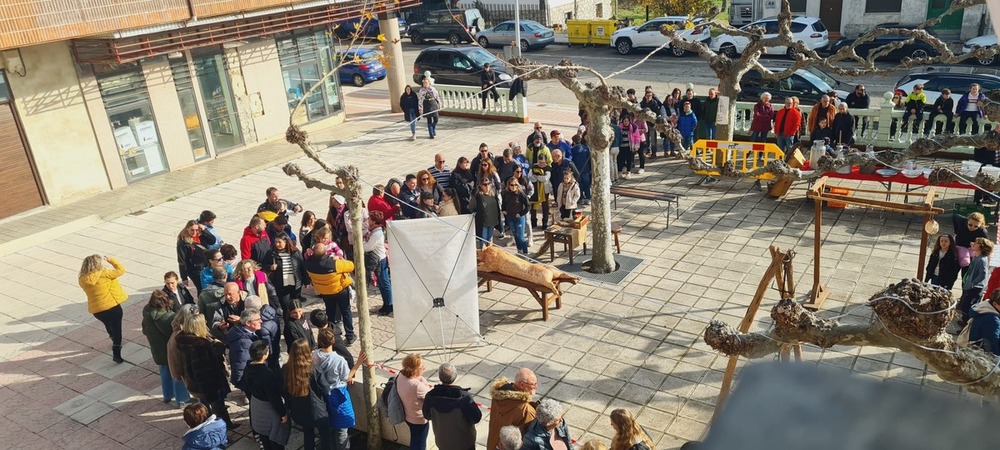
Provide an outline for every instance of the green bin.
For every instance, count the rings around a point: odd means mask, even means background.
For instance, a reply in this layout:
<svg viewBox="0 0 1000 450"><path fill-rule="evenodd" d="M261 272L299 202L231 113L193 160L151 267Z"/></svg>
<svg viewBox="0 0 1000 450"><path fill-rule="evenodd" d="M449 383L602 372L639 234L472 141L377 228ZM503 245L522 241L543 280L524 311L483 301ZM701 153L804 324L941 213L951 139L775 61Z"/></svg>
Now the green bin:
<svg viewBox="0 0 1000 450"><path fill-rule="evenodd" d="M568 35L568 42L570 46L575 45L586 45L590 44L590 35L591 25L589 20L567 20L566 23Z"/></svg>
<svg viewBox="0 0 1000 450"><path fill-rule="evenodd" d="M595 45L600 45L609 46L611 43L611 36L617 30L616 21L612 20L591 20L590 23L590 44Z"/></svg>
<svg viewBox="0 0 1000 450"><path fill-rule="evenodd" d="M960 204L955 204L954 213L955 214L967 217L974 212L979 212L983 214L986 219L986 225L991 225L997 223L996 211L993 207L983 206L975 204Z"/></svg>

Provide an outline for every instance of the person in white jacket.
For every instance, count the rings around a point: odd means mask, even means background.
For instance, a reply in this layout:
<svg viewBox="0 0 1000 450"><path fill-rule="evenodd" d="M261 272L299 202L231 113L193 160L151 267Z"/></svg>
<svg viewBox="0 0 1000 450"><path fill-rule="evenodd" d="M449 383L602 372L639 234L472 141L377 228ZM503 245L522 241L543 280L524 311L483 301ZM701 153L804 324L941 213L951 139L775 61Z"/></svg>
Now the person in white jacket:
<svg viewBox="0 0 1000 450"><path fill-rule="evenodd" d="M581 195L579 184L574 177L572 171L566 170L563 174L563 182L559 185L557 193L557 205L559 209L561 219L573 219L575 215L575 211L578 205Z"/></svg>
<svg viewBox="0 0 1000 450"><path fill-rule="evenodd" d="M388 263L384 228L385 222L383 213L379 211L373 211L369 215L370 230L364 246L366 267L370 275L373 271L376 278L376 283L383 300L383 307L377 311L379 315L389 315L393 314L393 308L389 267Z"/></svg>

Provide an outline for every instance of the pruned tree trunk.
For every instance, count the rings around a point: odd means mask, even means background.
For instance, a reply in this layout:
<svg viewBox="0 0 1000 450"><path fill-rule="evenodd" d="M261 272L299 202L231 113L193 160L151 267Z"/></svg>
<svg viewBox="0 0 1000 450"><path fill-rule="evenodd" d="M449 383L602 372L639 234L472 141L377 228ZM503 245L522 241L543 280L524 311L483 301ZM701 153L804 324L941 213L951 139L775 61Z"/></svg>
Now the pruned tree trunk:
<svg viewBox="0 0 1000 450"><path fill-rule="evenodd" d="M613 135L609 115L609 107L593 99L583 104L588 116L588 143L591 149L591 218L591 232L594 238L591 263L589 270L593 273L609 273L616 270L612 243L611 222L610 188L611 184L610 172L615 162L610 160L610 146Z"/></svg>
<svg viewBox="0 0 1000 450"><path fill-rule="evenodd" d="M704 340L710 347L730 356L738 355L753 359L762 358L780 351L783 346L808 343L825 349L837 345L894 348L914 356L923 362L943 380L964 385L969 391L987 396L1000 395L1000 373L997 356L976 347L959 347L945 330L955 314L954 303L950 291L911 278L890 286L872 296L869 302L874 314L872 323L856 324L842 324L835 320L821 319L794 300L786 299L779 302L770 312L775 325L770 332L741 333L732 326L719 321L712 321L705 331Z"/></svg>
<svg viewBox="0 0 1000 450"><path fill-rule="evenodd" d="M722 124L718 124L716 139L726 141L732 141L734 136L736 117L737 112L736 107L737 100L741 92L741 88L739 84L739 77L727 72L723 72L720 76L719 89L720 95L728 98L728 109L724 114L728 119Z"/></svg>

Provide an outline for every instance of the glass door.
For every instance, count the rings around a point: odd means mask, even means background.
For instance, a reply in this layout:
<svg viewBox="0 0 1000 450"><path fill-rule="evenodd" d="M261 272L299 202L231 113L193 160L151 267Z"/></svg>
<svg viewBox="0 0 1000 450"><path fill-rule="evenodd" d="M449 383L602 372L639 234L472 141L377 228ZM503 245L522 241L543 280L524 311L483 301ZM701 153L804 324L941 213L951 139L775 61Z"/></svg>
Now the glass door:
<svg viewBox="0 0 1000 450"><path fill-rule="evenodd" d="M311 32L307 34L297 35L277 40L278 50L289 110L293 110L307 93L327 74L333 69L333 57L326 34L322 32ZM330 76L302 102L302 106L295 111L294 123L298 124L317 120L331 115L341 109L340 100L336 76Z"/></svg>
<svg viewBox="0 0 1000 450"><path fill-rule="evenodd" d="M137 65L130 70L98 75L97 80L102 99L105 107L128 183L136 181L167 170L166 160L163 151L145 82L140 67Z"/></svg>
<svg viewBox="0 0 1000 450"><path fill-rule="evenodd" d="M206 146L206 142L197 103L192 77L188 65L187 58L170 60L174 82L187 132L188 138L195 161L199 161L210 156Z"/></svg>
<svg viewBox="0 0 1000 450"><path fill-rule="evenodd" d="M220 50L210 54L194 55L195 72L198 79L207 120L209 133L217 153L223 152L243 145L243 139L235 102L226 68L225 58Z"/></svg>

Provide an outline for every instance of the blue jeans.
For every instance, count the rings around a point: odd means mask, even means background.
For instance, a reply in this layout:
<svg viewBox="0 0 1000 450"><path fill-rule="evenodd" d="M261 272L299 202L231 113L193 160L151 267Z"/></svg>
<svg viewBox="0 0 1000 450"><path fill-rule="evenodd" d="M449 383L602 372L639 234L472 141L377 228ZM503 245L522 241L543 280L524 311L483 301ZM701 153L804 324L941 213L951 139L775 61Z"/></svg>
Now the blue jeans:
<svg viewBox="0 0 1000 450"><path fill-rule="evenodd" d="M436 113L425 116L425 120L427 121L427 126L430 138L436 136L436 126L438 122L438 115Z"/></svg>
<svg viewBox="0 0 1000 450"><path fill-rule="evenodd" d="M406 422L410 431L410 441L409 450L426 450L426 442L429 431L429 422L421 425L417 425Z"/></svg>
<svg viewBox="0 0 1000 450"><path fill-rule="evenodd" d="M716 139L717 133L717 125L714 123L704 125L705 138L712 140Z"/></svg>
<svg viewBox="0 0 1000 450"><path fill-rule="evenodd" d="M527 254L528 252L528 248L527 241L525 237L525 217L508 217L507 221L510 231L514 238L517 248L520 253Z"/></svg>
<svg viewBox="0 0 1000 450"><path fill-rule="evenodd" d="M409 121L409 125L412 134L415 134L416 128L416 119L419 115L417 110L411 109L406 112L405 116L412 117L414 119Z"/></svg>
<svg viewBox="0 0 1000 450"><path fill-rule="evenodd" d="M750 140L754 142L766 142L766 139L769 132L767 131L752 131L750 136Z"/></svg>
<svg viewBox="0 0 1000 450"><path fill-rule="evenodd" d="M353 319L351 309L351 299L350 288L345 288L339 293L332 295L321 295L320 297L323 299L327 316L331 318L337 317L338 311L342 320L344 330L345 338L352 338L356 336L353 324Z"/></svg>
<svg viewBox="0 0 1000 450"><path fill-rule="evenodd" d="M161 385L164 401L168 403L171 399L175 399L179 403L184 403L190 400L190 395L183 381L179 380L174 380L171 376L168 365L160 365L159 369L161 380Z"/></svg>
<svg viewBox="0 0 1000 450"><path fill-rule="evenodd" d="M684 136L681 140L682 145L686 150L690 151L693 145L694 140L694 136Z"/></svg>
<svg viewBox="0 0 1000 450"><path fill-rule="evenodd" d="M777 145L782 151L787 153L788 149L793 145L794 141L794 136L777 136Z"/></svg>
<svg viewBox="0 0 1000 450"><path fill-rule="evenodd" d="M383 305L390 307L392 306L392 298L389 267L387 258L384 258L379 261L377 269L378 287L383 300Z"/></svg>
<svg viewBox="0 0 1000 450"><path fill-rule="evenodd" d="M492 243L492 239L494 231L494 226L484 226L480 228L480 232L478 237L482 240L477 240L477 249L481 249L484 245L484 241Z"/></svg>

